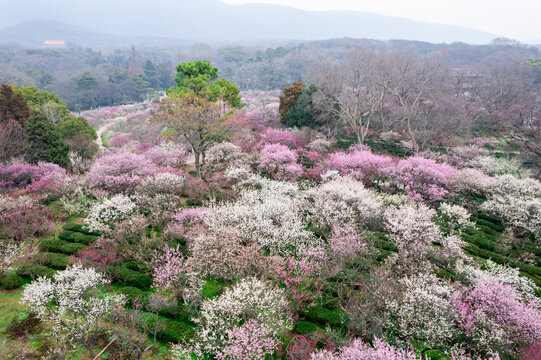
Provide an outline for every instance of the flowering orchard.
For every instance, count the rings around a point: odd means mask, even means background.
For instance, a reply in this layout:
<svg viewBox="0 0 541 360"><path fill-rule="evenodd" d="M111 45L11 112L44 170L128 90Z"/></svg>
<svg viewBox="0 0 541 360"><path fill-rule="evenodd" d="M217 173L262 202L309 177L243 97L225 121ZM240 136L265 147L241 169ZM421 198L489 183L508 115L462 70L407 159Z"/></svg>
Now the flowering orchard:
<svg viewBox="0 0 541 360"><path fill-rule="evenodd" d="M205 111L190 110L190 124L186 124L182 110L150 103L86 111L89 123L101 128L103 147L87 165L65 169L50 163L29 164L15 160L0 166L0 287L18 292L25 313L11 320L8 330L19 343L6 339L5 358L58 358L81 355L106 359L395 360L451 359L456 360L540 359L541 337L541 185L511 152L502 157L503 141L464 138L461 145L415 153L405 145L412 140L404 130L366 133L366 144L356 144L355 130L327 122L301 129L284 127L279 121L277 92L251 92L244 95L244 109L229 108L225 100L210 103L202 89L190 104L212 104L212 121L205 122ZM307 113L296 107L294 116ZM176 132L169 127L173 119Z"/></svg>

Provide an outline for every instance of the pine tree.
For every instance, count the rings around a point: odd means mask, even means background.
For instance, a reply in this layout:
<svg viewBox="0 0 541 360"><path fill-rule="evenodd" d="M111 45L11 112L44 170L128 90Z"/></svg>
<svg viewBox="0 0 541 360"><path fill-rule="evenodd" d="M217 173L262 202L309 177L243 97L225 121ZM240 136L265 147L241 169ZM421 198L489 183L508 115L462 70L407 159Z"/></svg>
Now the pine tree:
<svg viewBox="0 0 541 360"><path fill-rule="evenodd" d="M160 80L158 72L155 66L152 62L152 61L149 60L145 63L144 68L144 79L148 82L150 83L150 87L154 89L158 89L160 86Z"/></svg>
<svg viewBox="0 0 541 360"><path fill-rule="evenodd" d="M26 152L26 160L31 163L36 163L40 161L55 163L61 166L66 166L69 161L68 155L69 151L69 146L63 142L54 124L47 119L42 113L33 113L28 119L25 124L26 136L29 146Z"/></svg>

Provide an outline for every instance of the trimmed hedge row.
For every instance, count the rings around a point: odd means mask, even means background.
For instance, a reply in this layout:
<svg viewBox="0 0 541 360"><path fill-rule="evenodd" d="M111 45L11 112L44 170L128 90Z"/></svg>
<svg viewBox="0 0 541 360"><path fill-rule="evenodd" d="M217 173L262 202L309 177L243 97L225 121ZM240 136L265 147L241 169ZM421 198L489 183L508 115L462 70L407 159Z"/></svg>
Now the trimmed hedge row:
<svg viewBox="0 0 541 360"><path fill-rule="evenodd" d="M16 273L11 271L7 272L0 276L0 289L6 290L10 290L18 288L22 285L23 281L23 278Z"/></svg>
<svg viewBox="0 0 541 360"><path fill-rule="evenodd" d="M158 320L163 326L162 329L158 332L157 337L161 341L177 343L182 341L186 341L192 339L195 334L195 324L175 320L161 316L157 316ZM147 313L143 312L141 319L142 322L148 325L148 328L152 329L154 325L155 318L155 314Z"/></svg>
<svg viewBox="0 0 541 360"><path fill-rule="evenodd" d="M107 273L112 277L113 281L118 283L123 284L141 289L148 289L152 284L152 279L149 275L133 270L129 268L124 264L118 265L110 265L107 269Z"/></svg>
<svg viewBox="0 0 541 360"><path fill-rule="evenodd" d="M43 240L40 244L40 250L50 252L60 253L68 255L74 255L78 250L86 248L86 245L77 243L72 243L59 239L49 239Z"/></svg>
<svg viewBox="0 0 541 360"><path fill-rule="evenodd" d="M71 231L72 230L63 230L57 237L62 240L74 243L80 243L85 245L89 245L94 242L95 242L98 237L94 235L83 234L83 233Z"/></svg>
<svg viewBox="0 0 541 360"><path fill-rule="evenodd" d="M51 252L41 253L37 254L36 259L35 259L37 263L45 265L53 269L60 270L64 270L70 263L69 256L64 254Z"/></svg>
<svg viewBox="0 0 541 360"><path fill-rule="evenodd" d="M35 278L39 276L46 277L52 277L57 271L53 269L39 264L33 263L29 263L21 266L16 270L16 274L24 278Z"/></svg>
<svg viewBox="0 0 541 360"><path fill-rule="evenodd" d="M100 232L96 231L91 231L83 224L77 224L69 223L71 224L67 224L62 228L69 231L81 233L87 235L100 236L101 234Z"/></svg>
<svg viewBox="0 0 541 360"><path fill-rule="evenodd" d="M526 264L514 257L520 252L518 250L508 249L503 246L498 241L502 231L504 231L504 227L499 218L483 213L479 213L471 218L476 222L477 229L469 229L461 235L463 239L467 244L465 251L471 255L485 259L489 259L499 264L505 264L519 269L522 273L530 278L539 286L541 286L541 267ZM526 250L533 252L536 256L536 263L541 265L541 259L539 256L541 249L530 243Z"/></svg>

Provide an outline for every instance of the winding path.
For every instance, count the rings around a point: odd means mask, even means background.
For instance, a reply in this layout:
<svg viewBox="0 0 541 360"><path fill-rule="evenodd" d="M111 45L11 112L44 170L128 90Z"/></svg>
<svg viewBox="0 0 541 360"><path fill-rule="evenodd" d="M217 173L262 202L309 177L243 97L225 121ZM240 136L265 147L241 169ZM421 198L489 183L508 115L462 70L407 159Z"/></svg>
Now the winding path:
<svg viewBox="0 0 541 360"><path fill-rule="evenodd" d="M112 123L106 123L97 130L97 138L95 141L98 145L99 146L99 150L101 151L105 150L105 147L103 145L102 136L103 132L107 130L111 124Z"/></svg>

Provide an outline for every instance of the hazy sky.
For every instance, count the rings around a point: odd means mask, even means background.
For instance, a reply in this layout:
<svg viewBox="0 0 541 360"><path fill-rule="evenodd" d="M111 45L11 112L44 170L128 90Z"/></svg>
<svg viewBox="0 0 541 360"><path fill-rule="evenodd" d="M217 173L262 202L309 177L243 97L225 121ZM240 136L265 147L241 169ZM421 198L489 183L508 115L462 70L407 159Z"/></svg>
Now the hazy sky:
<svg viewBox="0 0 541 360"><path fill-rule="evenodd" d="M536 41L541 43L541 0L221 0L227 3L234 4L240 4L257 2L264 3L280 4L308 10L352 10L372 12L388 15L408 18L436 23L458 25L486 31L492 33L526 42Z"/></svg>

